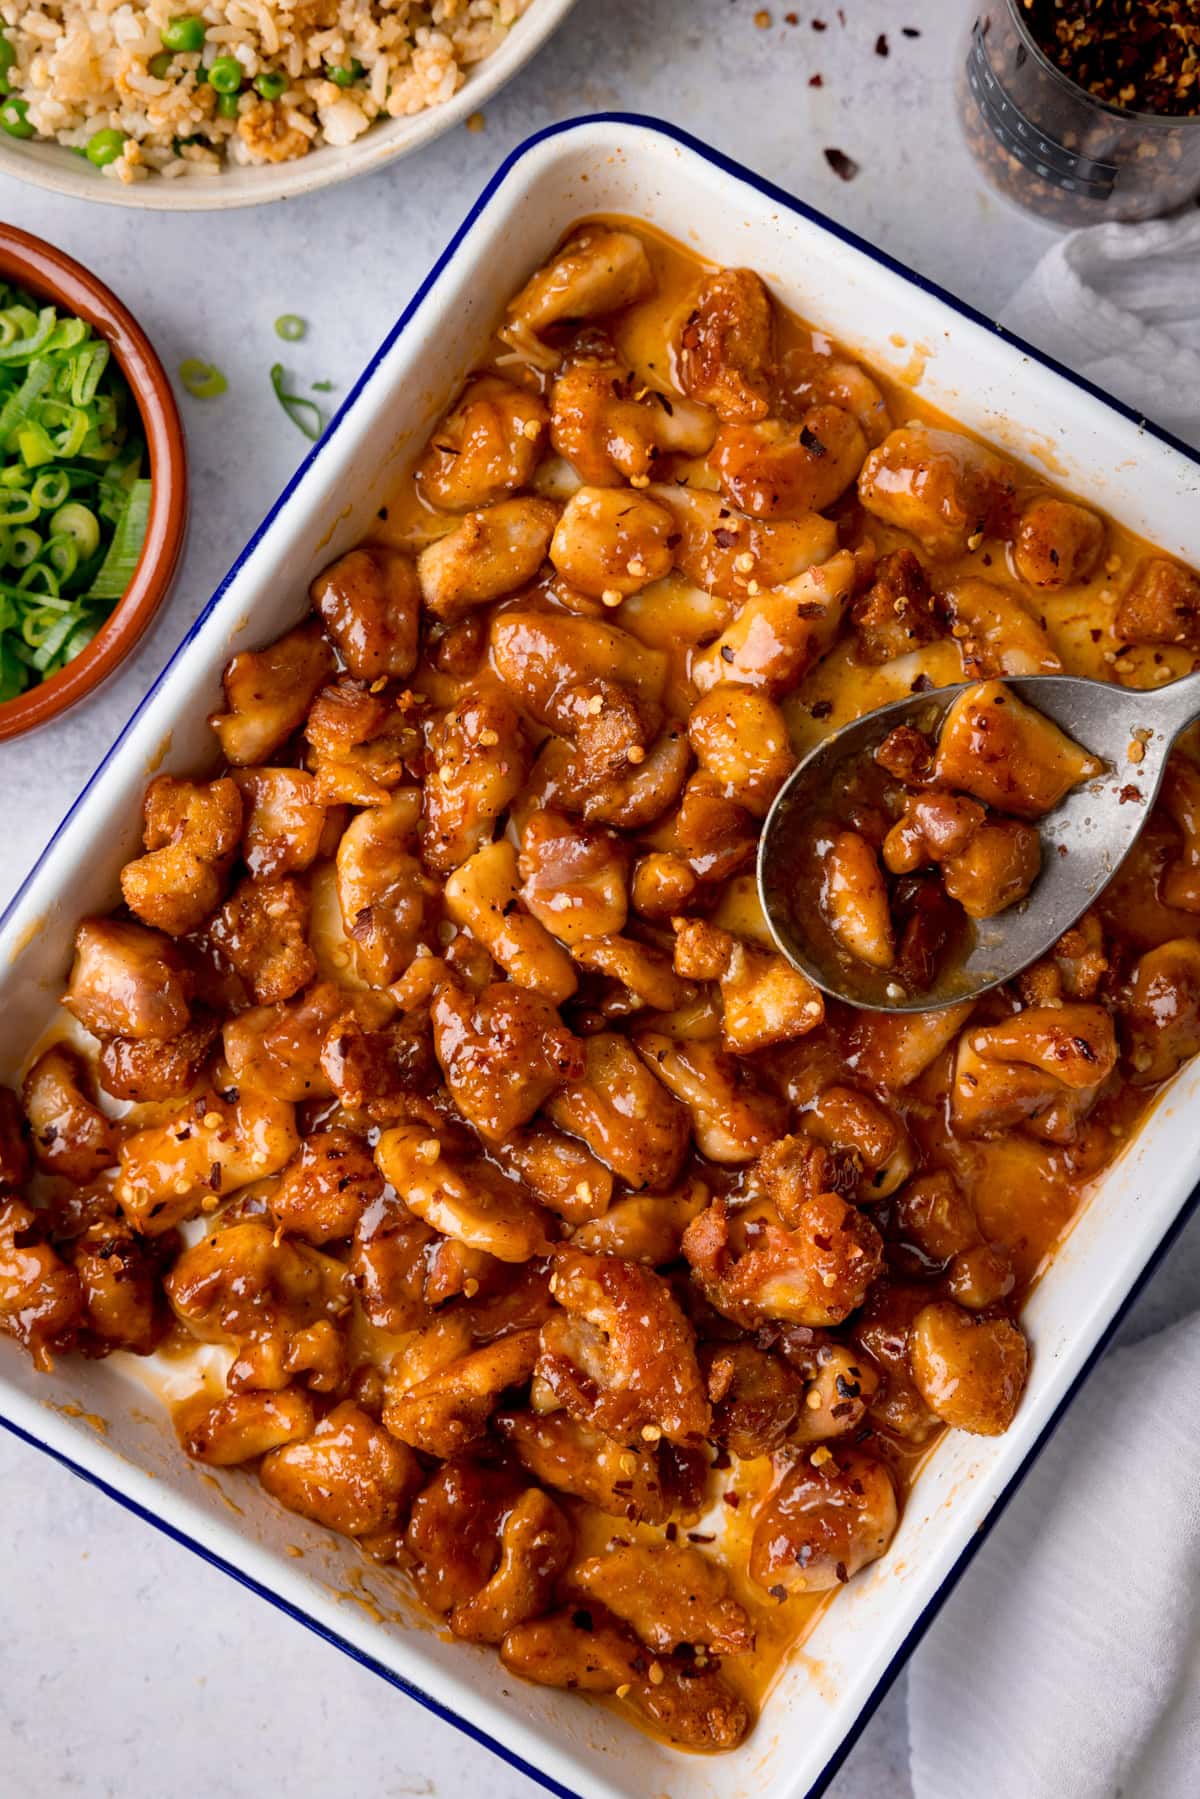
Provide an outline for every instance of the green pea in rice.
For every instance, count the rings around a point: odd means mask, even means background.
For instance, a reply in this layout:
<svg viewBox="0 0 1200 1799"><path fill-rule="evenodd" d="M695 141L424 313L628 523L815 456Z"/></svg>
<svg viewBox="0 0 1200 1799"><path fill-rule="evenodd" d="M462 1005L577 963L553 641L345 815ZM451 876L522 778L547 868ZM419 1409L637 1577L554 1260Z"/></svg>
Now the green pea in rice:
<svg viewBox="0 0 1200 1799"><path fill-rule="evenodd" d="M296 159L321 144L344 146L356 140L377 118L410 116L451 99L470 67L494 51L532 0L177 0L0 0L0 25L16 57L7 77L9 92L27 101L27 120L39 136L82 151L98 130L115 129L127 138L121 154L98 174L127 184L157 173L167 177ZM201 51L174 54L160 76L149 72L152 59L162 68L162 29L185 12L202 19L206 33ZM224 102L203 74L221 56L239 61L245 81L234 102ZM273 96L281 76L288 83L278 98L264 99L252 84L260 75ZM349 86L328 80L326 70L354 72Z"/></svg>

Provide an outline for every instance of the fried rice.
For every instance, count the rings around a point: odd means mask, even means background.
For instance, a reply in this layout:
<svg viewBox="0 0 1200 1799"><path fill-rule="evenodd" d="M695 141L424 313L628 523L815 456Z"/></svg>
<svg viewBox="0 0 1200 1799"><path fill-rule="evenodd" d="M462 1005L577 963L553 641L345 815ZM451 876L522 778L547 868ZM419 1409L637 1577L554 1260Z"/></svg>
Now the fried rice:
<svg viewBox="0 0 1200 1799"><path fill-rule="evenodd" d="M156 173L168 177L219 172L224 166L278 163L301 157L322 144L348 146L378 119L409 116L444 103L462 86L469 68L493 52L532 0L139 0L0 0L0 26L15 56L6 80L18 121L39 137L85 153L98 131L122 134L104 139L113 156L98 172L106 178L129 183ZM168 54L161 33L182 15L201 20L205 33L201 50ZM241 89L227 99L207 79L215 60L231 56L242 66Z"/></svg>

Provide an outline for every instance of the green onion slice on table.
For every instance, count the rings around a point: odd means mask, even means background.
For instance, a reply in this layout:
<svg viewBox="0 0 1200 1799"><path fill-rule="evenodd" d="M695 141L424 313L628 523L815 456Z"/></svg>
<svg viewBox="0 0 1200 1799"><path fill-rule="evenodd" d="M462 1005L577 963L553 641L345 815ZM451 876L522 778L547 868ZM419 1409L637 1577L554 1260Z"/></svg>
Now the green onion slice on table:
<svg viewBox="0 0 1200 1799"><path fill-rule="evenodd" d="M228 384L225 376L216 366L196 358L187 358L179 367L179 377L187 392L197 399L214 398L225 392Z"/></svg>
<svg viewBox="0 0 1200 1799"><path fill-rule="evenodd" d="M0 701L61 670L94 637L130 584L148 528L151 482L143 472L148 458L136 405L105 341L83 320L5 284L0 284Z"/></svg>
<svg viewBox="0 0 1200 1799"><path fill-rule="evenodd" d="M279 402L292 421L305 436L315 443L320 437L324 428L324 418L319 406L309 398L288 391L285 385L287 379L283 365L277 362L270 370L271 385Z"/></svg>

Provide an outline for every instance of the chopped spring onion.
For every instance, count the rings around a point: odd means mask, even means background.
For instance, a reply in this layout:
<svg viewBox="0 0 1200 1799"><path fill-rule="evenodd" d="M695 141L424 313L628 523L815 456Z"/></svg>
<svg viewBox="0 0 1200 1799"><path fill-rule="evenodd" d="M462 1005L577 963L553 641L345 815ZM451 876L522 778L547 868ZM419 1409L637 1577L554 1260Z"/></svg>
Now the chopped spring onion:
<svg viewBox="0 0 1200 1799"><path fill-rule="evenodd" d="M0 281L0 701L61 670L96 634L128 587L148 526L150 482L141 474L147 455L135 404L108 347L87 322Z"/></svg>
<svg viewBox="0 0 1200 1799"><path fill-rule="evenodd" d="M214 398L225 392L228 384L224 375L216 366L195 358L188 358L179 367L179 377L187 392L197 399Z"/></svg>
<svg viewBox="0 0 1200 1799"><path fill-rule="evenodd" d="M332 391L334 385L332 381L326 379L312 382L312 391L327 393Z"/></svg>
<svg viewBox="0 0 1200 1799"><path fill-rule="evenodd" d="M277 399L291 420L306 437L315 442L319 439L324 428L324 418L317 403L306 397L289 392L285 387L286 375L282 364L276 362L270 370L270 380Z"/></svg>
<svg viewBox="0 0 1200 1799"><path fill-rule="evenodd" d="M300 341L306 334L306 323L299 315L289 314L279 315L275 322L275 330L278 336L285 341L292 342Z"/></svg>

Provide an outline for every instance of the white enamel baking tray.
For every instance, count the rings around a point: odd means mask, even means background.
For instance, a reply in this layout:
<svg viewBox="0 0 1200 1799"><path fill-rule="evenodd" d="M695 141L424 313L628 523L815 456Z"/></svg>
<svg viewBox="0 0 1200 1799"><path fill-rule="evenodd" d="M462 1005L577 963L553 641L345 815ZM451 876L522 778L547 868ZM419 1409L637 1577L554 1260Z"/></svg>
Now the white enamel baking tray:
<svg viewBox="0 0 1200 1799"><path fill-rule="evenodd" d="M1200 466L1179 446L809 209L667 127L637 118L603 116L555 127L531 139L499 172L355 388L331 427L239 558L78 799L0 924L1 1077L10 1078L49 1019L66 972L75 919L116 901L118 867L134 849L142 788L152 768L189 772L212 756L204 715L218 702L220 669L235 649L268 641L302 614L313 573L367 530L381 500L470 366L502 303L579 215L603 210L645 219L714 260L754 265L789 306L875 360L910 369L920 393L1021 455L1044 460L1070 489L1103 505L1168 551L1200 563ZM0 1413L8 1426L558 1793L625 1799L799 1799L819 1793L1074 1393L1125 1305L1182 1224L1200 1162L1194 1123L1200 1063L1186 1070L1100 1188L1037 1290L1025 1316L1035 1349L1030 1384L1013 1429L998 1441L951 1434L920 1481L889 1555L841 1594L781 1679L745 1747L720 1759L675 1753L584 1701L514 1681L491 1652L443 1641L403 1597L400 1580L365 1565L353 1547L272 1506L250 1478L206 1472L181 1457L163 1408L126 1357L90 1364L65 1359L51 1377L38 1376L12 1342L0 1338Z"/></svg>

